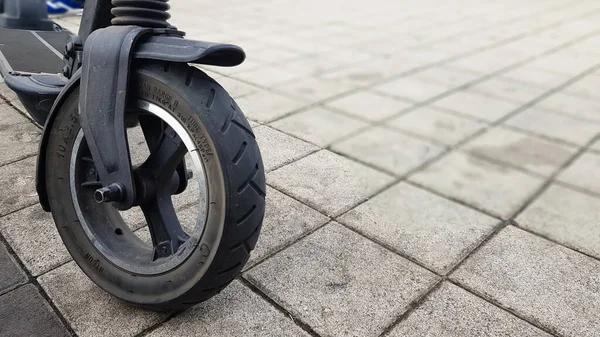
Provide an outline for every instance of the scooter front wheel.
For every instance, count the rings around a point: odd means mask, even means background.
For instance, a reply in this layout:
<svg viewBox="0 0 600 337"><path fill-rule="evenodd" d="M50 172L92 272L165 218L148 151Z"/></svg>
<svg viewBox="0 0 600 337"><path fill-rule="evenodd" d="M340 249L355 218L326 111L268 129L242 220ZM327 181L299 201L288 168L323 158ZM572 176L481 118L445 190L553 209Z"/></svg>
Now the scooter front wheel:
<svg viewBox="0 0 600 337"><path fill-rule="evenodd" d="M253 132L236 103L220 85L198 69L182 64L148 62L137 66L131 77L127 111L128 137L136 190L136 207L123 213L97 196L101 184L79 123L78 105L79 93L76 89L62 104L50 133L46 158L46 182L52 215L62 239L72 257L87 276L104 290L129 303L155 310L173 310L186 308L214 296L230 283L242 269L257 241L263 221L266 191L262 160Z"/></svg>

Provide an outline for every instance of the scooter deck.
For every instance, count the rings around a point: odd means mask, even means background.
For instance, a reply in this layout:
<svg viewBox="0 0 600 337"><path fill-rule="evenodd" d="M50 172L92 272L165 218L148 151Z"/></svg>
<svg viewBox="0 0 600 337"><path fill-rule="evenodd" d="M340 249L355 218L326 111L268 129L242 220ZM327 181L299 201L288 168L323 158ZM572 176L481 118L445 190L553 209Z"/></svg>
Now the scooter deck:
<svg viewBox="0 0 600 337"><path fill-rule="evenodd" d="M67 30L61 31L35 31L0 28L0 71L3 77L12 71L35 73L46 73L53 74L62 73L62 69L63 65L62 61L64 48L68 37L71 33Z"/></svg>

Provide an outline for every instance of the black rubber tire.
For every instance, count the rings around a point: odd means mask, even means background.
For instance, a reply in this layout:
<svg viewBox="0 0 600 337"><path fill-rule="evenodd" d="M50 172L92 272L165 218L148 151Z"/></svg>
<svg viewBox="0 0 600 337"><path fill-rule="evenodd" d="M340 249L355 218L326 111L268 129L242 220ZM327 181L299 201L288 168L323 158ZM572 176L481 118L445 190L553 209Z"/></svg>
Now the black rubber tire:
<svg viewBox="0 0 600 337"><path fill-rule="evenodd" d="M257 241L264 215L266 189L263 164L255 137L250 126L237 105L230 96L218 83L196 68L183 64L173 64L161 62L148 62L139 65L132 74L130 94L161 106L178 120L202 149L203 159L207 156L215 156L209 165L220 171L222 181L214 181L216 188L211 192L211 204L220 204L223 223L208 223L206 228L216 228L211 236L212 240L198 245L188 259L174 269L159 275L136 275L113 264L94 247L79 222L72 202L69 181L70 158L76 137L80 129L78 117L78 89L67 99L59 111L50 133L46 161L46 181L52 215L62 239L75 261L90 279L108 292L129 303L153 310L177 310L186 308L208 299L221 291L240 273Z"/></svg>

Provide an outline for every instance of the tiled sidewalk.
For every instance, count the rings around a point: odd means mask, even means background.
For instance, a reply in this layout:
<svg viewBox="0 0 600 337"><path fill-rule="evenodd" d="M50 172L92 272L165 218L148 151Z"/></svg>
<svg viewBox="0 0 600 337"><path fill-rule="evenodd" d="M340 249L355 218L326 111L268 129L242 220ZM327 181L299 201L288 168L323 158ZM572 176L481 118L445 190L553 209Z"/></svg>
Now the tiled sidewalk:
<svg viewBox="0 0 600 337"><path fill-rule="evenodd" d="M193 38L236 43L247 49L248 61L237 68L204 68L231 93L251 120L263 154L268 182L267 211L261 239L244 274L216 298L180 314L159 314L132 308L103 293L82 274L63 248L50 216L39 208L34 186L35 157L40 131L25 116L16 98L2 85L0 109L0 268L0 336L416 336L600 336L600 89L600 3L596 0L497 1L285 0L233 0L220 2L172 1L173 23ZM59 20L72 30L77 28L77 17Z"/></svg>

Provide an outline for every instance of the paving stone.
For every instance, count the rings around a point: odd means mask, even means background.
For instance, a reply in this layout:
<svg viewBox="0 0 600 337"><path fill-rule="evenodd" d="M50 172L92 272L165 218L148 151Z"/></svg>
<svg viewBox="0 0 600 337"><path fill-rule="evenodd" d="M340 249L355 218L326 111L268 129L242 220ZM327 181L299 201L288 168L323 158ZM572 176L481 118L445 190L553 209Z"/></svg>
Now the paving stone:
<svg viewBox="0 0 600 337"><path fill-rule="evenodd" d="M12 90L11 90L4 82L0 84L0 96L6 100L7 101L11 102L15 100L18 100L18 97L14 91Z"/></svg>
<svg viewBox="0 0 600 337"><path fill-rule="evenodd" d="M70 256L63 244L50 213L43 211L39 205L34 205L4 217L0 218L0 231L14 250L30 273L34 276L39 275L61 264L70 260Z"/></svg>
<svg viewBox="0 0 600 337"><path fill-rule="evenodd" d="M468 288L529 320L537 323L558 335L583 336L596 337L600 328L600 322L597 318L600 314L600 261L591 258L511 226L503 230L469 259L453 274L452 278Z"/></svg>
<svg viewBox="0 0 600 337"><path fill-rule="evenodd" d="M373 127L364 132L360 133L353 137L334 144L332 150L357 160L377 167L400 176L409 172L442 153L444 148L438 145L393 131L382 127Z"/></svg>
<svg viewBox="0 0 600 337"><path fill-rule="evenodd" d="M447 113L432 106L426 106L409 112L398 117L387 123L387 125L406 132L425 137L450 146L455 145L467 138L473 135L484 128L486 124L477 121Z"/></svg>
<svg viewBox="0 0 600 337"><path fill-rule="evenodd" d="M220 77L217 81L231 96L232 98L237 99L248 95L258 91L260 89L257 87L229 77Z"/></svg>
<svg viewBox="0 0 600 337"><path fill-rule="evenodd" d="M281 85L277 86L278 90L287 93L296 97L301 98L313 103L325 100L352 90L355 86L336 81L313 78L307 78L307 79Z"/></svg>
<svg viewBox="0 0 600 337"><path fill-rule="evenodd" d="M285 63L286 67L293 70L304 74L308 76L318 76L328 71L331 71L337 69L344 68L350 63L357 62L355 61L342 61L337 59L334 55L330 55L326 53L326 54L315 56L317 57L310 57L290 62Z"/></svg>
<svg viewBox="0 0 600 337"><path fill-rule="evenodd" d="M369 91L360 91L360 92L335 100L327 104L329 106L346 112L356 116L376 122L399 113L400 112L412 106L414 104L408 102L383 96Z"/></svg>
<svg viewBox="0 0 600 337"><path fill-rule="evenodd" d="M543 184L543 180L525 173L465 154L454 152L420 172L409 179L452 198L456 199L500 217L507 219L523 205L535 192Z"/></svg>
<svg viewBox="0 0 600 337"><path fill-rule="evenodd" d="M440 274L445 274L483 240L499 222L498 220L405 183L400 183L353 209L341 217L339 221L372 238L384 243L395 250L413 258L417 261Z"/></svg>
<svg viewBox="0 0 600 337"><path fill-rule="evenodd" d="M78 336L132 336L137 334L166 318L167 314L147 311L124 303L106 293L94 284L87 277L73 261L39 277L38 281L56 306L68 321Z"/></svg>
<svg viewBox="0 0 600 337"><path fill-rule="evenodd" d="M40 294L34 285L29 284L0 297L0 325L2 328L0 331L0 336L21 337L37 336L44 337L72 336L71 335L54 312L50 306Z"/></svg>
<svg viewBox="0 0 600 337"><path fill-rule="evenodd" d="M283 314L238 281L234 281L221 293L209 301L196 306L177 316L149 334L150 337L194 335L210 336L269 336L273 337L286 336L311 336L294 323L293 319Z"/></svg>
<svg viewBox="0 0 600 337"><path fill-rule="evenodd" d="M260 91L238 99L237 103L241 108L247 118L255 120L261 123L267 123L287 115L307 105L306 103L296 100L274 93L266 91Z"/></svg>
<svg viewBox="0 0 600 337"><path fill-rule="evenodd" d="M390 95L401 98L404 98L419 102L426 101L447 92L453 88L451 86L414 80L410 78L401 78L385 84L375 87L374 90Z"/></svg>
<svg viewBox="0 0 600 337"><path fill-rule="evenodd" d="M592 123L578 120L538 108L531 108L516 115L505 122L504 124L551 139L558 140L582 146L587 144L594 136L600 132L600 127Z"/></svg>
<svg viewBox="0 0 600 337"><path fill-rule="evenodd" d="M561 167L577 152L576 148L525 134L501 127L497 127L480 136L466 144L462 149L469 152L483 157L527 170L531 172L540 174L545 176L549 176Z"/></svg>
<svg viewBox="0 0 600 337"><path fill-rule="evenodd" d="M27 278L25 274L17 263L14 259L9 253L5 246L0 241L0 295L12 289L20 284L27 282ZM0 318L0 324L2 321ZM0 304L0 309L2 307Z"/></svg>
<svg viewBox="0 0 600 337"><path fill-rule="evenodd" d="M381 81L393 75L388 71L385 70L380 67L375 67L368 63L373 61L365 61L368 62L328 71L317 76L318 78L331 81L336 81L350 85L357 86L368 86Z"/></svg>
<svg viewBox="0 0 600 337"><path fill-rule="evenodd" d="M412 312L409 316L390 332L389 337L459 337L468 336L491 337L511 336L530 337L550 337L550 335L524 321L462 289L445 281L440 288L430 295L425 302Z"/></svg>
<svg viewBox="0 0 600 337"><path fill-rule="evenodd" d="M396 317L408 309L408 305L433 285L438 280L435 275L349 230L333 222L245 274L248 279L286 309L307 323L318 333L325 336L379 336L386 326L392 323Z"/></svg>
<svg viewBox="0 0 600 337"><path fill-rule="evenodd" d="M420 81L427 82L433 82L450 86L457 87L468 83L482 76L482 75L447 65L442 65L436 67L424 70L410 76L410 78Z"/></svg>
<svg viewBox="0 0 600 337"><path fill-rule="evenodd" d="M482 93L491 96L505 100L512 101L519 103L527 103L535 99L548 91L547 89L521 82L508 80L496 77L477 84L469 88L470 91Z"/></svg>
<svg viewBox="0 0 600 337"><path fill-rule="evenodd" d="M265 63L274 63L278 62L295 60L300 58L303 56L301 54L296 52L275 47L274 45L263 43L258 43L254 42L253 44L247 44L244 48L247 53L249 59L253 59L258 60Z"/></svg>
<svg viewBox="0 0 600 337"><path fill-rule="evenodd" d="M34 204L38 202L38 196L35 187L35 179L36 157L32 157L19 161L0 167L0 186L3 190L5 197L0 200L0 216Z"/></svg>
<svg viewBox="0 0 600 337"><path fill-rule="evenodd" d="M30 123L30 121L22 115L14 108L7 104L2 102L0 105L0 116L3 116L0 120L0 130L4 130L10 126L13 126L19 124L23 124Z"/></svg>
<svg viewBox="0 0 600 337"><path fill-rule="evenodd" d="M290 116L270 124L270 126L314 144L325 148L335 141L356 131L369 125L357 119L329 110L323 108L317 107Z"/></svg>
<svg viewBox="0 0 600 337"><path fill-rule="evenodd" d="M556 179L560 181L579 188L600 194L600 181L598 181L597 176L600 169L600 155L588 151L581 156L561 173Z"/></svg>
<svg viewBox="0 0 600 337"><path fill-rule="evenodd" d="M557 87L567 81L569 78L563 74L550 72L545 70L527 65L518 68L502 74L499 78L504 78L512 80L517 80L525 83L529 83L543 88L550 89Z"/></svg>
<svg viewBox="0 0 600 337"><path fill-rule="evenodd" d="M302 74L299 73L282 66L266 65L268 66L261 67L254 69L237 73L233 75L235 78L261 86L266 87L271 87L277 84L289 82L301 78Z"/></svg>
<svg viewBox="0 0 600 337"><path fill-rule="evenodd" d="M0 165L4 165L36 154L38 150L41 133L37 127L30 123L24 123L5 127L6 128L0 127Z"/></svg>
<svg viewBox="0 0 600 337"><path fill-rule="evenodd" d="M258 126L254 131L258 143L260 148L264 166L266 172L290 163L320 149L316 146L285 134L279 131L266 126Z"/></svg>
<svg viewBox="0 0 600 337"><path fill-rule="evenodd" d="M268 256L284 248L288 245L315 229L329 221L328 217L272 188L268 186L265 212L265 216L259 240L255 249L252 253L249 261L247 267L251 266Z"/></svg>
<svg viewBox="0 0 600 337"><path fill-rule="evenodd" d="M592 145L590 146L590 150L598 152L600 152L600 140L598 141L597 141Z"/></svg>
<svg viewBox="0 0 600 337"><path fill-rule="evenodd" d="M600 101L596 101L567 94L558 92L552 95L538 103L537 106L544 109L558 111L573 117L592 122L600 123ZM598 129L600 129L599 125Z"/></svg>
<svg viewBox="0 0 600 337"><path fill-rule="evenodd" d="M387 79L392 78L417 67L414 61L396 56L395 58L386 59L380 58L375 58L367 60L361 63L326 72L320 75L319 78L337 81L351 85L367 86L381 82Z"/></svg>
<svg viewBox="0 0 600 337"><path fill-rule="evenodd" d="M590 75L581 79L565 88L563 92L580 97L596 101L596 102L600 101L600 93L598 93L597 89L600 85L600 77L596 76Z"/></svg>
<svg viewBox="0 0 600 337"><path fill-rule="evenodd" d="M516 218L520 226L552 239L574 249L596 257L600 259L600 229L598 225L600 221L600 216L596 210L600 209L600 199L592 196L557 185L553 185Z"/></svg>
<svg viewBox="0 0 600 337"><path fill-rule="evenodd" d="M447 109L482 120L490 122L494 122L504 117L519 107L519 104L486 96L469 91L461 91L443 98L433 103L434 106Z"/></svg>
<svg viewBox="0 0 600 337"><path fill-rule="evenodd" d="M326 150L322 150L267 174L267 180L271 185L316 209L331 216L339 215L393 181L392 177Z"/></svg>

